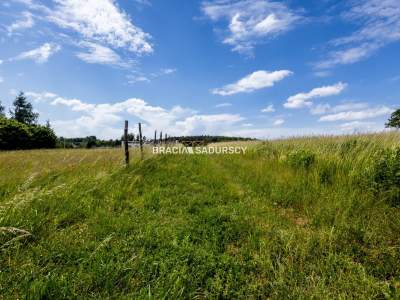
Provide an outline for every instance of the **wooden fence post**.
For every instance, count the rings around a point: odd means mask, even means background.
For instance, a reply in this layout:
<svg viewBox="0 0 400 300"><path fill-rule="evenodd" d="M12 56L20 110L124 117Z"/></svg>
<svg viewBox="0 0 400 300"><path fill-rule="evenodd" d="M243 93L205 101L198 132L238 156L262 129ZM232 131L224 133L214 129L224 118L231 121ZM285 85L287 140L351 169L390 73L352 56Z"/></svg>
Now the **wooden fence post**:
<svg viewBox="0 0 400 300"><path fill-rule="evenodd" d="M125 120L124 135L124 141L125 157L125 161L126 165L129 165L129 156L128 139L128 122L129 121Z"/></svg>
<svg viewBox="0 0 400 300"><path fill-rule="evenodd" d="M139 127L139 141L140 147L141 157L143 160L143 146L142 131L141 125L140 121L138 125Z"/></svg>

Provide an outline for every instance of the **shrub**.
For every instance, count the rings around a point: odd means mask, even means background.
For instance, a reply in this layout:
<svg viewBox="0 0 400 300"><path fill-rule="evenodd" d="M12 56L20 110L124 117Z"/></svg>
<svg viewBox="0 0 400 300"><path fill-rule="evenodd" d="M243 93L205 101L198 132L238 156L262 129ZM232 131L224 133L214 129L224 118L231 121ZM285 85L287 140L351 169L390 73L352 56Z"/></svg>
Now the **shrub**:
<svg viewBox="0 0 400 300"><path fill-rule="evenodd" d="M29 126L14 120L1 117L0 120L0 149L4 150L23 149L27 149L30 147L29 145L32 138L32 134L29 129Z"/></svg>
<svg viewBox="0 0 400 300"><path fill-rule="evenodd" d="M57 138L54 132L51 128L45 126L35 125L30 126L30 127L32 134L32 136L30 148L36 149L41 148L55 148L57 140Z"/></svg>
<svg viewBox="0 0 400 300"><path fill-rule="evenodd" d="M24 124L12 119L2 118L0 120L0 150L18 150L25 149L48 148L54 148L56 145L57 138L52 129L44 126L36 125L28 125Z"/></svg>
<svg viewBox="0 0 400 300"><path fill-rule="evenodd" d="M295 150L289 153L288 157L288 161L291 166L296 167L301 167L307 169L311 167L315 160L315 154L308 150L300 149L302 150Z"/></svg>
<svg viewBox="0 0 400 300"><path fill-rule="evenodd" d="M392 149L387 149L383 150L381 155L379 159L375 162L373 176L373 180L376 190L384 195L387 200L393 205L398 206L400 205L400 147Z"/></svg>

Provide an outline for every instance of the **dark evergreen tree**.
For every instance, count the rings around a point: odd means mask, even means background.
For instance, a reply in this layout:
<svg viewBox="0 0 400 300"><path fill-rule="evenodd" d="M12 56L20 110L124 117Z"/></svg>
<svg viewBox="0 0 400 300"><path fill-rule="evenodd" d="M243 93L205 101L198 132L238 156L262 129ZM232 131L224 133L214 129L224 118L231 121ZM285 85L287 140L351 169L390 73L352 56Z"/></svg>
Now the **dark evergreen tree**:
<svg viewBox="0 0 400 300"><path fill-rule="evenodd" d="M5 110L1 103L1 100L0 102L0 117L5 117L5 115L4 110Z"/></svg>
<svg viewBox="0 0 400 300"><path fill-rule="evenodd" d="M385 125L388 128L393 128L400 129L400 108L395 111L394 111L388 121Z"/></svg>
<svg viewBox="0 0 400 300"><path fill-rule="evenodd" d="M38 118L38 114L34 112L33 113L33 108L31 103L28 101L23 92L19 92L21 93L18 95L13 103L14 109L9 111L13 120L29 125L35 124L36 123Z"/></svg>

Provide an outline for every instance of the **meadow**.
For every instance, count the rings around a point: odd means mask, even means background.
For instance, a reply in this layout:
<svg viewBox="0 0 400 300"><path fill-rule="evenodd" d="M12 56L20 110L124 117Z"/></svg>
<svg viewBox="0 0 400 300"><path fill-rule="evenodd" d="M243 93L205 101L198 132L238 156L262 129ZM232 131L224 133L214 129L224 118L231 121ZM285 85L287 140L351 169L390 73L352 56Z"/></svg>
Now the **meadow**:
<svg viewBox="0 0 400 300"><path fill-rule="evenodd" d="M9 299L91 299L334 299L400 299L400 134L393 132L368 135L299 138L262 142L241 142L249 148L245 155L152 155L147 148L144 161L132 148L130 167L123 166L123 149L69 150L39 150L0 152L0 298Z"/></svg>

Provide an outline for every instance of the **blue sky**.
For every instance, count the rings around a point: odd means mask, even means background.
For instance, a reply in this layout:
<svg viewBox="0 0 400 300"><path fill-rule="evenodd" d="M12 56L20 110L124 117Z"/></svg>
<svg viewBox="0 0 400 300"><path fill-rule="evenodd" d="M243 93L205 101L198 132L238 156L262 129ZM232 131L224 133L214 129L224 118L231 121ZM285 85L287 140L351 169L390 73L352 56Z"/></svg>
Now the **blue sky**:
<svg viewBox="0 0 400 300"><path fill-rule="evenodd" d="M104 138L118 138L121 134L124 120L128 118L134 131L136 122L142 122L147 136L152 136L155 129L174 135L211 134L273 138L297 135L322 134L338 134L383 130L385 121L400 102L400 0L356 0L352 1L318 0L299 1L255 0L212 0L206 1L160 0L4 0L0 4L0 100L8 109L18 91L24 91L40 115L40 123L49 119L57 134L70 137L92 135Z"/></svg>

